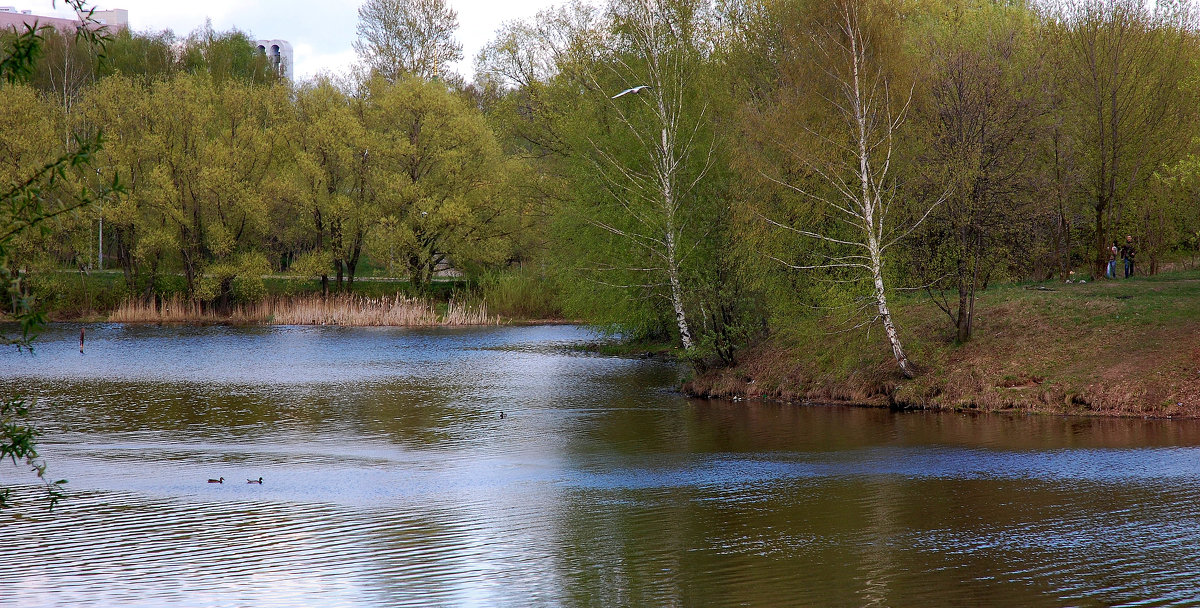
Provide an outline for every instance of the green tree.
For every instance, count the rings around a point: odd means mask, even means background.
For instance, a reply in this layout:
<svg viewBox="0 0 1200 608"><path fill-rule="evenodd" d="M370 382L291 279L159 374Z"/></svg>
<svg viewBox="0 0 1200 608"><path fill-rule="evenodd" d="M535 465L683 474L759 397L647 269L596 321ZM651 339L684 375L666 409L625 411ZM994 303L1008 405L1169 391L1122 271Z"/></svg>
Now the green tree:
<svg viewBox="0 0 1200 608"><path fill-rule="evenodd" d="M938 197L913 215L904 212L907 205L897 184L912 161L911 150L904 149L904 127L913 94L902 58L902 32L896 28L895 7L887 3L841 0L831 5L822 5L790 34L784 55L793 58L782 67L784 81L775 100L756 111L751 127L765 132L757 136L766 157L756 170L763 179L779 188L769 208L752 212L764 223L790 236L800 237L807 247L782 252L783 256L769 256L790 269L816 273L840 282L839 290L849 296L854 288L863 290L852 300L859 327L879 323L901 373L909 379L916 374L909 360L888 300L893 289L887 266L896 246L928 217L941 201Z"/></svg>
<svg viewBox="0 0 1200 608"><path fill-rule="evenodd" d="M82 129L96 131L103 127L107 140L106 147L98 162L97 170L100 175L121 174L126 189L103 209L107 241L123 274L127 292L148 297L152 294L157 277L176 247L174 233L160 207L155 193L163 177L158 149L159 135L147 129L146 119L150 112L151 91L129 75L119 74L103 78L88 91L81 103L80 125Z"/></svg>
<svg viewBox="0 0 1200 608"><path fill-rule="evenodd" d="M185 71L194 74L206 74L219 85L230 79L259 84L269 84L277 81L281 78L264 53L259 51L255 42L245 33L235 29L225 32L214 31L210 21L203 26L191 33L183 42L180 54L180 64Z"/></svg>
<svg viewBox="0 0 1200 608"><path fill-rule="evenodd" d="M357 28L358 40L353 44L356 51L369 68L393 81L406 76L425 79L446 78L451 76L450 65L462 58L462 45L453 37L458 25L457 13L443 0L368 0L358 8L359 22Z"/></svg>
<svg viewBox="0 0 1200 608"><path fill-rule="evenodd" d="M297 226L297 244L304 253L303 274L320 276L323 294L328 294L330 272L336 269L340 289L344 273L352 284L362 250L365 234L376 213L362 192L361 186L374 166L365 130L351 98L326 79L301 87L296 93L295 114L288 132L288 141L294 157L295 188L289 191Z"/></svg>
<svg viewBox="0 0 1200 608"><path fill-rule="evenodd" d="M140 77L148 79L165 78L177 73L180 67L172 45L176 42L174 33L168 30L155 33L151 32L132 32L127 27L114 34L106 45L106 60L99 64L99 77L122 74L128 77Z"/></svg>
<svg viewBox="0 0 1200 608"><path fill-rule="evenodd" d="M1024 8L963 1L947 19L937 22L926 46L929 94L924 174L932 197L945 193L945 201L922 228L917 240L917 278L955 325L958 342L968 341L972 333L976 293L1014 248L1026 259L1014 261L1028 265L1030 258L1035 156L1042 133L1044 71L1036 54L1036 15ZM955 303L945 296L947 290L957 297Z"/></svg>
<svg viewBox="0 0 1200 608"><path fill-rule="evenodd" d="M498 263L508 258L518 210L506 195L506 176L513 161L503 155L485 119L442 83L408 78L392 83L378 77L365 84L362 100L362 119L371 142L368 171L355 183L356 196L375 200L381 216L394 227L396 238L391 243L404 263L414 285L422 289L428 286L436 271L448 263L461 270L473 264Z"/></svg>
<svg viewBox="0 0 1200 608"><path fill-rule="evenodd" d="M1144 194L1155 172L1180 160L1190 141L1196 123L1198 99L1189 79L1194 69L1195 25L1191 7L1183 3L1158 3L1151 6L1137 0L1079 0L1062 4L1050 22L1057 49L1063 55L1059 65L1069 129L1079 148L1082 185L1093 216L1092 244L1093 268L1097 276L1103 274L1113 229L1128 202Z"/></svg>

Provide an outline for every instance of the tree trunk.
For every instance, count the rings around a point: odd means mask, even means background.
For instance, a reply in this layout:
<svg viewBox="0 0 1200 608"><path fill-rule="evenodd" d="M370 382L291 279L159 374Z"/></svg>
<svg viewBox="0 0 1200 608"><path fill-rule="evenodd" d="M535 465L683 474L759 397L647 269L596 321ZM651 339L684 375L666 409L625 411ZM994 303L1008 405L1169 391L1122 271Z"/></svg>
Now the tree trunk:
<svg viewBox="0 0 1200 608"><path fill-rule="evenodd" d="M964 343L968 341L970 337L970 326L969 313L970 307L967 284L960 284L959 289L959 298L956 323L956 340L960 343Z"/></svg>
<svg viewBox="0 0 1200 608"><path fill-rule="evenodd" d="M348 289L352 291L356 273L357 265L360 259L364 236L360 230L356 235L347 264Z"/></svg>
<svg viewBox="0 0 1200 608"><path fill-rule="evenodd" d="M678 269L673 265L671 266L669 279L671 288L672 302L682 345L685 350L689 350L693 348L693 341L683 305L682 290L679 278Z"/></svg>
<svg viewBox="0 0 1200 608"><path fill-rule="evenodd" d="M970 339L970 325L968 316L970 308L969 301L969 284L967 264L968 251L965 237L960 236L960 241L964 247L963 254L958 262L958 274L957 278L958 300L957 316L955 320L956 326L956 340L960 343L964 343Z"/></svg>
<svg viewBox="0 0 1200 608"><path fill-rule="evenodd" d="M682 285L680 279L677 236L675 228L675 210L676 204L674 188L672 183L677 164L673 147L673 134L664 126L661 131L661 150L658 173L666 220L667 269L671 293L671 301L680 335L680 342L685 351L690 351L694 345L684 306ZM658 90L657 95L659 116L664 119L668 116L662 92Z"/></svg>
<svg viewBox="0 0 1200 608"><path fill-rule="evenodd" d="M668 265L668 276L671 292L671 300L680 336L681 344L685 350L691 350L694 345L684 306L682 289L676 255L676 241L673 229L667 233Z"/></svg>
<svg viewBox="0 0 1200 608"><path fill-rule="evenodd" d="M859 201L869 257L869 264L875 290L875 298L879 316L897 363L904 377L910 379L915 377L903 348L886 300L886 291L882 273L883 263L880 239L883 232L883 217L876 215L879 206L873 190L873 179L880 179L874 173L870 159L872 147L867 105L870 101L864 98L861 86L861 72L865 58L865 49L859 46L861 32L856 16L847 5L843 7L847 35L849 33L852 75L850 103L857 129L858 169L862 196ZM888 120L889 136L887 140L890 146L892 123Z"/></svg>
<svg viewBox="0 0 1200 608"><path fill-rule="evenodd" d="M915 375L904 351L896 328L892 320L890 310L887 303L884 282L882 276L880 259L876 250L872 256L872 272L878 313L885 329L885 333L893 352L894 357L904 377L911 380Z"/></svg>
<svg viewBox="0 0 1200 608"><path fill-rule="evenodd" d="M1095 239L1095 255L1093 269L1095 272L1094 276L1099 277L1104 276L1107 263L1107 257L1108 249L1105 236L1103 214L1107 206L1107 202L1102 199L1097 201L1095 208L1095 228L1096 232Z"/></svg>

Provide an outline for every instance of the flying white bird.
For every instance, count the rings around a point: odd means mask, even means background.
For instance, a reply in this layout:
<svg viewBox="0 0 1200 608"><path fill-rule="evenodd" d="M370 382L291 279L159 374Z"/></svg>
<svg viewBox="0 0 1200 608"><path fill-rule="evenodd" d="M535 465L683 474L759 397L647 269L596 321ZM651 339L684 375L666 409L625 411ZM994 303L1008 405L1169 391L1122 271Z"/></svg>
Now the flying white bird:
<svg viewBox="0 0 1200 608"><path fill-rule="evenodd" d="M636 94L641 92L642 90L652 88L650 85L640 85L622 91L619 93L611 97L611 99L615 99L623 96L629 94Z"/></svg>

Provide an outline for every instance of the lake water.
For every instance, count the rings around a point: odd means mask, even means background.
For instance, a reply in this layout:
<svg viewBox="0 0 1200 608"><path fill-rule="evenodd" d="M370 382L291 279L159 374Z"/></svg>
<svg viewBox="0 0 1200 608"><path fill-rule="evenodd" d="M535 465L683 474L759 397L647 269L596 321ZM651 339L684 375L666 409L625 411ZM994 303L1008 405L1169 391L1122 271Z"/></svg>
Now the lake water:
<svg viewBox="0 0 1200 608"><path fill-rule="evenodd" d="M594 336L574 327L409 330L312 327L224 328L89 326L85 355L78 352L78 325L58 325L44 333L33 356L0 350L0 392L35 394L51 476L69 478L69 499L50 513L38 504L29 473L0 464L0 483L15 487L19 508L0 513L0 606L1092 606L1200 603L1200 425L1192 421L1078 419L1017 416L984 416L690 400L673 393L680 371L662 362L595 356L573 348Z"/></svg>

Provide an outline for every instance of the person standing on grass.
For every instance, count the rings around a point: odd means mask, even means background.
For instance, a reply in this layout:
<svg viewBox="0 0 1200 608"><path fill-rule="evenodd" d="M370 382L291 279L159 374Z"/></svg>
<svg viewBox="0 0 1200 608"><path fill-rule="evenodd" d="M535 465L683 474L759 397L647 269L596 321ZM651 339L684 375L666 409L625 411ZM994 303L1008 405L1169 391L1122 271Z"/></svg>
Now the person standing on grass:
<svg viewBox="0 0 1200 608"><path fill-rule="evenodd" d="M1118 245L1115 239L1109 249L1109 259L1106 274L1108 279L1115 279L1116 262L1118 254Z"/></svg>
<svg viewBox="0 0 1200 608"><path fill-rule="evenodd" d="M1134 264L1136 252L1134 245L1133 240L1131 235L1127 235L1125 244L1121 249L1121 256L1124 261L1125 279L1134 275Z"/></svg>

